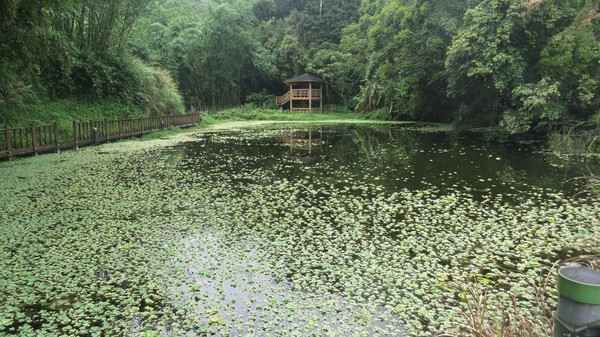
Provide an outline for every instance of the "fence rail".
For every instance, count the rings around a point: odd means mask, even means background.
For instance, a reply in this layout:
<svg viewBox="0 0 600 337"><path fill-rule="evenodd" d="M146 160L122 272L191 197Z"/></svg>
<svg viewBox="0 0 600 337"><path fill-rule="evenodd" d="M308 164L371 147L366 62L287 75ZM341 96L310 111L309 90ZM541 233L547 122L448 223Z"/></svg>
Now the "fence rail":
<svg viewBox="0 0 600 337"><path fill-rule="evenodd" d="M33 126L25 128L4 128L3 133L0 137L0 159L10 158L16 156L55 151L59 152L63 149L73 148L77 149L82 146L138 136L170 127L190 127L201 122L201 114L189 114L185 115L175 115L155 117L145 117L130 119L79 122L73 121L72 139L61 139L58 124L43 126Z"/></svg>

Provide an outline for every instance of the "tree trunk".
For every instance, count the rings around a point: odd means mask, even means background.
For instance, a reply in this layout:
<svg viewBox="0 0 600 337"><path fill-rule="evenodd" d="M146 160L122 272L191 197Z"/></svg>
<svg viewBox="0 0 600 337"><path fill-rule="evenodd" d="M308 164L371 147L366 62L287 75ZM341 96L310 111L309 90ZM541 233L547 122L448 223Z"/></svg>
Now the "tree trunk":
<svg viewBox="0 0 600 337"><path fill-rule="evenodd" d="M323 0L320 0L320 8L319 17L322 17L323 7Z"/></svg>

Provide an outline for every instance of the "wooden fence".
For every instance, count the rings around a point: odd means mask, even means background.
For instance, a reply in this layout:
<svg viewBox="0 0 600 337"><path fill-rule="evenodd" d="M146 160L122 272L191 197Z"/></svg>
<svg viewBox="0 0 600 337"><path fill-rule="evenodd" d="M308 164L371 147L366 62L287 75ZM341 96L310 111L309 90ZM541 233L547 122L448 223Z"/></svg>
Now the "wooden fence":
<svg viewBox="0 0 600 337"><path fill-rule="evenodd" d="M154 117L145 117L130 119L78 122L73 122L72 139L61 139L58 124L46 126L33 126L25 128L5 128L0 136L0 159L23 155L35 154L54 151L59 152L63 149L72 148L76 149L83 146L143 135L170 127L189 127L197 124L202 121L200 114L189 114Z"/></svg>

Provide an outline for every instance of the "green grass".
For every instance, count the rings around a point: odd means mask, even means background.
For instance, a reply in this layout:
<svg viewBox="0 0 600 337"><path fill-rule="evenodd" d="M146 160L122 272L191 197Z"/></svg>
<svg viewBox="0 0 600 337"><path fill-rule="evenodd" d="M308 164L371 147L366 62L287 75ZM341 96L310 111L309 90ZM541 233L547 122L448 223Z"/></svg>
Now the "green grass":
<svg viewBox="0 0 600 337"><path fill-rule="evenodd" d="M285 121L320 121L343 120L355 120L368 119L366 114L351 112L339 112L317 113L294 113L287 111L257 108L242 107L209 113L205 116L209 123L214 123L220 121L233 121L256 120Z"/></svg>
<svg viewBox="0 0 600 337"><path fill-rule="evenodd" d="M188 129L185 129L173 127L174 128L169 128L164 130L156 131L145 135L140 138L143 140L151 140L158 139L169 136L178 134L182 132L184 132Z"/></svg>
<svg viewBox="0 0 600 337"><path fill-rule="evenodd" d="M238 122L275 122L308 123L351 123L355 124L368 123L398 124L409 123L414 123L411 121L392 121L374 118L374 116L370 114L350 112L303 113L250 107L242 107L218 111L202 112L202 122L195 127L195 129L203 129L235 122L238 127ZM183 132L186 130L175 128L146 135L141 139L157 139ZM428 130L447 131L451 131L452 125L445 123L427 123Z"/></svg>
<svg viewBox="0 0 600 337"><path fill-rule="evenodd" d="M33 105L16 108L0 110L0 127L7 127L11 128L26 127L33 125L43 126L58 123L59 125L61 136L68 137L72 135L72 121L78 121L99 120L138 117L142 116L143 112L140 109L124 105L115 101L103 101L89 102L74 100L61 100L57 101L48 101Z"/></svg>

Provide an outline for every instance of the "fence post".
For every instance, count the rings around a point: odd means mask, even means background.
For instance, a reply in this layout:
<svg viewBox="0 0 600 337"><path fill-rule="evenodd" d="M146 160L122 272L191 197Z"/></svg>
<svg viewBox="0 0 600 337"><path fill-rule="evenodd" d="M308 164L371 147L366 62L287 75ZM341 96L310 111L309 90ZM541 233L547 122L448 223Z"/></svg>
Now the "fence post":
<svg viewBox="0 0 600 337"><path fill-rule="evenodd" d="M59 137L59 130L58 125L55 121L54 126L54 136L55 140L56 152L60 154L61 151Z"/></svg>
<svg viewBox="0 0 600 337"><path fill-rule="evenodd" d="M93 126L91 132L92 130L92 142L95 144L97 144L98 140L98 131L97 127Z"/></svg>
<svg viewBox="0 0 600 337"><path fill-rule="evenodd" d="M7 155L8 160L11 160L11 151L12 147L10 135L10 130L7 128L4 129L4 134L6 143Z"/></svg>
<svg viewBox="0 0 600 337"><path fill-rule="evenodd" d="M95 123L91 120L87 123L89 124L86 136L91 138L92 140L93 138L93 130L95 126Z"/></svg>
<svg viewBox="0 0 600 337"><path fill-rule="evenodd" d="M37 134L35 125L32 125L31 130L32 128L32 146L34 151L34 155L36 156L38 155L37 146Z"/></svg>
<svg viewBox="0 0 600 337"><path fill-rule="evenodd" d="M104 126L103 135L104 137L106 142L110 141L109 140L109 126L108 119L105 119L104 122Z"/></svg>
<svg viewBox="0 0 600 337"><path fill-rule="evenodd" d="M76 121L73 121L73 133L74 141L75 151L78 151L79 149L78 142L79 134L78 136L79 130L78 125Z"/></svg>

